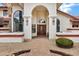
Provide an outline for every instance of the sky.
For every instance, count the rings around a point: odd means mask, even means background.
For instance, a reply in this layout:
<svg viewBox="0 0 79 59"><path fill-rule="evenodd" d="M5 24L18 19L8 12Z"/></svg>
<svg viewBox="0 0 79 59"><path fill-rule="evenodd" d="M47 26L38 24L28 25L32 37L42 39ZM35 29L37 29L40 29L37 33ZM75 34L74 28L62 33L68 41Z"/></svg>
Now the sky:
<svg viewBox="0 0 79 59"><path fill-rule="evenodd" d="M65 3L61 5L59 9L64 12L65 12L74 16L79 16L79 3Z"/></svg>

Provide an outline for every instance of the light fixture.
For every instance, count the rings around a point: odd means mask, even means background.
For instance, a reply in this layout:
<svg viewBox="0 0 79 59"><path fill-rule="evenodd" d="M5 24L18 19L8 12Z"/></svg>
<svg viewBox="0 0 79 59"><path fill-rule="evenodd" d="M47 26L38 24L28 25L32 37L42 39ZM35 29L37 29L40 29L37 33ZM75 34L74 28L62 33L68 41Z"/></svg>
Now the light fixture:
<svg viewBox="0 0 79 59"><path fill-rule="evenodd" d="M55 20L52 20L52 24L54 25L55 24Z"/></svg>
<svg viewBox="0 0 79 59"><path fill-rule="evenodd" d="M28 25L28 20L26 20L26 25Z"/></svg>

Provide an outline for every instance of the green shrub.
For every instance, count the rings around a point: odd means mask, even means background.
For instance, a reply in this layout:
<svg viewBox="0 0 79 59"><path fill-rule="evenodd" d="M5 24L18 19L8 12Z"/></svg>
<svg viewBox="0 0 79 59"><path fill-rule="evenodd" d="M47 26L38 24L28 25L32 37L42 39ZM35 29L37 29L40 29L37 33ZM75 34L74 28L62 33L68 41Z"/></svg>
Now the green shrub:
<svg viewBox="0 0 79 59"><path fill-rule="evenodd" d="M73 41L67 38L60 38L56 39L56 45L63 48L69 48L73 47Z"/></svg>

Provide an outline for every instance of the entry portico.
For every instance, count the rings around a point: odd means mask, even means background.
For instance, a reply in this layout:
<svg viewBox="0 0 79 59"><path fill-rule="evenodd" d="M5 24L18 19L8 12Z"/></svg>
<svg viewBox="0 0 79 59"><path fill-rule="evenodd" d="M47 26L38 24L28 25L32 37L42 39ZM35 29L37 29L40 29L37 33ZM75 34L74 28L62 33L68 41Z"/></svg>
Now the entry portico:
<svg viewBox="0 0 79 59"><path fill-rule="evenodd" d="M54 34L56 32L56 28L55 27L56 27L56 24L55 24L56 23L55 17L56 17L56 4L49 4L48 2L47 4L42 4L42 3L32 3L31 4L30 3L29 4L27 3L27 4L24 4L24 34L26 39L32 39L32 36L37 36L38 33L37 33L39 29L37 29L38 28L37 26L41 27L41 25L43 26L46 23L46 35L49 35L49 37L48 38L51 39L55 37L55 34ZM32 30L32 25L34 25L35 24L35 29L34 30L35 30L35 33L32 32L33 30ZM44 23L39 23L39 21L48 21ZM46 15L47 12L47 15ZM35 22L36 21L36 23ZM49 22L47 23L47 22ZM39 25L40 24L40 26ZM36 25L38 25L36 26ZM44 13L45 12L45 13ZM37 23L37 24L36 24ZM38 23L39 23L39 24ZM44 28L44 27L43 27ZM45 29L44 29L45 30ZM35 35L34 35L35 34Z"/></svg>

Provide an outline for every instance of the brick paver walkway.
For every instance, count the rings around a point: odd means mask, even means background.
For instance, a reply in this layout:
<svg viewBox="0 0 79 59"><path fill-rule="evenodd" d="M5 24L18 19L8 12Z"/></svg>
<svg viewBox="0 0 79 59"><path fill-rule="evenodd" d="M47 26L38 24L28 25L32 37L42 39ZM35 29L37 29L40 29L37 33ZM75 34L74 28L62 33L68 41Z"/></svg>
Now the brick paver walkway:
<svg viewBox="0 0 79 59"><path fill-rule="evenodd" d="M50 55L55 56L59 54L52 53L51 54L49 50L51 46L50 40L49 40L45 37L37 37L39 38L35 38L30 41L30 42L16 43L0 43L0 56L3 55L13 55L11 54L19 51L31 49L32 50L28 53L24 53L20 55L22 56L52 56Z"/></svg>
<svg viewBox="0 0 79 59"><path fill-rule="evenodd" d="M19 55L22 56L60 56L60 54L52 53L49 51L50 49L59 51L69 54L74 55L76 55L74 56L79 55L79 43L75 43L73 48L69 49L60 48L56 46L55 41L56 40L49 40L45 37L37 37L39 38L35 38L28 42L18 43L0 43L0 56L12 55L12 54L17 52L20 51L31 49L32 50L28 53L24 53Z"/></svg>
<svg viewBox="0 0 79 59"><path fill-rule="evenodd" d="M31 47L31 52L27 54L26 53L24 54L20 54L22 55L26 55L39 56L51 56L51 55L55 56L59 54L51 53L50 54L50 50L49 52L51 45L51 44L49 40L45 37L39 37L37 38L32 39L32 42L29 44L31 44L30 49Z"/></svg>

